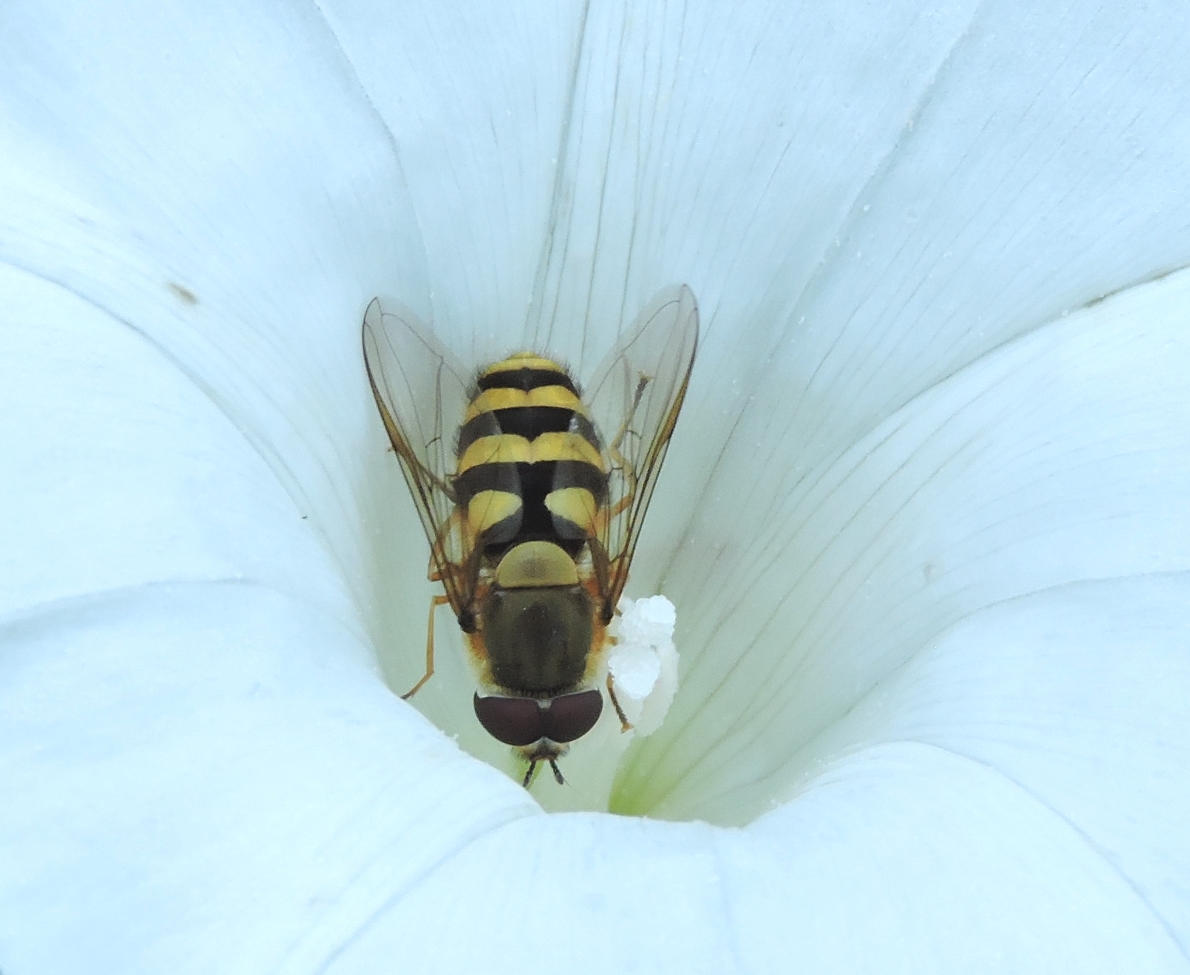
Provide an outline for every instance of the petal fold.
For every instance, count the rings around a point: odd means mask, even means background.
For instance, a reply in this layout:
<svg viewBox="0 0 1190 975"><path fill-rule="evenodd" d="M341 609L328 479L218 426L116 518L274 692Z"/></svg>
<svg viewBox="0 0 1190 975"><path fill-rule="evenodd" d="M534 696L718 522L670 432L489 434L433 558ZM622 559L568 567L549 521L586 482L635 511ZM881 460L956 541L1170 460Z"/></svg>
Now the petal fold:
<svg viewBox="0 0 1190 975"><path fill-rule="evenodd" d="M948 626L983 607L1032 592L1083 580L1183 571L1190 565L1190 530L1182 501L1190 492L1190 405L1185 382L1190 366L1186 324L1190 278L1185 272L1125 293L1012 342L920 396L832 463L786 471L778 483L757 477L724 507L707 506L703 522L722 535L703 559L686 554L674 575L677 604L687 608L678 642L696 652L667 724L640 748L623 784L654 814L721 820L733 802L742 823L809 767L807 745Z"/></svg>

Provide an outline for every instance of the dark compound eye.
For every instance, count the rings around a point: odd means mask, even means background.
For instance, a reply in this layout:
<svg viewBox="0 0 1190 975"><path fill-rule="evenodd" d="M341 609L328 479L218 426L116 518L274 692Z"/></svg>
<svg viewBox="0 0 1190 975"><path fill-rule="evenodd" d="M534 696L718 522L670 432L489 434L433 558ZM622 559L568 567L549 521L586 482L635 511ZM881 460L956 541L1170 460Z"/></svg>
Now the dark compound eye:
<svg viewBox="0 0 1190 975"><path fill-rule="evenodd" d="M551 740L560 743L571 742L583 736L594 727L602 711L603 701L600 691L592 689L587 691L564 695L554 698L543 712L543 735Z"/></svg>
<svg viewBox="0 0 1190 975"><path fill-rule="evenodd" d="M476 715L481 724L490 735L502 743L514 746L523 746L531 744L547 736L544 718L545 712L534 698L484 697L475 694L473 702Z"/></svg>

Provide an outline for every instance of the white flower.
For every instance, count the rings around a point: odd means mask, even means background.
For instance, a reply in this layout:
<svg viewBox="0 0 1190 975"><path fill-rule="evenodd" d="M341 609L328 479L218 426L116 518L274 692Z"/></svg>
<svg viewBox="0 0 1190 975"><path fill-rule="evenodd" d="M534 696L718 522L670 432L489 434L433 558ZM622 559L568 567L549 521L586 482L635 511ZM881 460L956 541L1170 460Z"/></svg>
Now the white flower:
<svg viewBox="0 0 1190 975"><path fill-rule="evenodd" d="M980 5L594 4L398 5L8 3L0 17L0 512L0 971L41 972L711 971L1185 971L1189 940L1190 520L1190 274L1189 15L1182 5ZM466 751L505 761L476 726L448 643L415 711L389 690L418 677L427 603L426 544L382 437L363 376L358 324L375 293L409 304L463 357L476 362L529 341L588 368L652 291L676 281L694 288L705 328L689 397L648 522L628 594L663 592L677 604L683 681L663 727L630 749L610 793L523 788ZM536 800L645 816L544 813Z"/></svg>

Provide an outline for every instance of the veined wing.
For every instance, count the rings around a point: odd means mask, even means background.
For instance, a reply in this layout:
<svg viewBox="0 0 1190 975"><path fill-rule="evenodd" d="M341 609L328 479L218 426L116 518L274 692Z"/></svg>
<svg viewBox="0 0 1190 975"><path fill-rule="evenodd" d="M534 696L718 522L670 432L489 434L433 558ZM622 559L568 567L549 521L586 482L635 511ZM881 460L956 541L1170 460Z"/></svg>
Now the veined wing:
<svg viewBox="0 0 1190 975"><path fill-rule="evenodd" d="M609 467L608 506L602 518L597 519L598 541L607 557L606 583L602 581L605 618L609 620L623 591L647 507L680 412L696 352L698 336L698 311L694 295L686 285L666 287L651 300L601 366L585 397L603 441ZM601 574L598 554L594 553L597 579Z"/></svg>
<svg viewBox="0 0 1190 975"><path fill-rule="evenodd" d="M461 527L451 482L456 463L454 444L468 401L469 375L409 310L398 307L382 308L377 298L368 305L362 328L363 351L369 381L390 442L398 458L431 547L433 562L457 617L470 608L475 573L469 571L472 544Z"/></svg>

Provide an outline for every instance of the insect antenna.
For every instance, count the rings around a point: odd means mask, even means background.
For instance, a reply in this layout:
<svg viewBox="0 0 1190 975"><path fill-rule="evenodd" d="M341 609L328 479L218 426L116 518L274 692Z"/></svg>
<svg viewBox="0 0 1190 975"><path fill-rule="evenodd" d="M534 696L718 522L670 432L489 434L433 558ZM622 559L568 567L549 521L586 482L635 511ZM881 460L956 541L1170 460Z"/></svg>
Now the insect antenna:
<svg viewBox="0 0 1190 975"><path fill-rule="evenodd" d="M566 784L562 774L559 769L554 759L550 759L549 762L555 778L559 785L564 785Z"/></svg>

